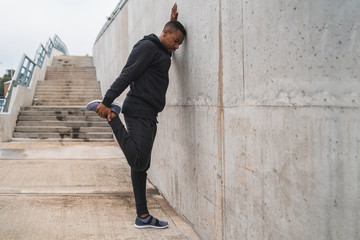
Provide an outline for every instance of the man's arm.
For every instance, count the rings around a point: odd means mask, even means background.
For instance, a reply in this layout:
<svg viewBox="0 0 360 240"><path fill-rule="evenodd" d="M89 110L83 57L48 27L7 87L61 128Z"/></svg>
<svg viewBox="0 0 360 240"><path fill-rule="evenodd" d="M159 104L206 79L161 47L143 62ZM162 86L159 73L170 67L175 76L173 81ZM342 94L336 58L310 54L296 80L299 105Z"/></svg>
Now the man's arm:
<svg viewBox="0 0 360 240"><path fill-rule="evenodd" d="M176 1L172 8L171 13L170 21L176 21L178 17L177 6L177 4Z"/></svg>
<svg viewBox="0 0 360 240"><path fill-rule="evenodd" d="M118 78L114 81L110 88L107 91L102 102L96 110L96 113L103 118L108 117L108 121L111 112L110 108L113 101L134 81L141 76L141 75L146 69L150 65L153 58L153 52L151 47L148 42L143 42L135 45L132 51L129 56L126 64Z"/></svg>

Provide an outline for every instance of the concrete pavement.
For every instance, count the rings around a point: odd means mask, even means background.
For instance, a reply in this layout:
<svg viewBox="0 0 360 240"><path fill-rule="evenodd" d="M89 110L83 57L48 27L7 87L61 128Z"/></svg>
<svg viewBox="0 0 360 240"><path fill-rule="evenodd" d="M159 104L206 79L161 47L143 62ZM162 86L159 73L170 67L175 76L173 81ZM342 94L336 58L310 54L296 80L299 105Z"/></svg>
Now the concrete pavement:
<svg viewBox="0 0 360 240"><path fill-rule="evenodd" d="M135 208L130 179L130 169L120 149L116 143L106 142L70 143L26 142L0 143L0 239L122 239L200 239L193 230L170 206L152 185L148 182L147 189L149 210L155 216L169 222L169 228L163 230L151 229L138 230L133 227L135 216Z"/></svg>

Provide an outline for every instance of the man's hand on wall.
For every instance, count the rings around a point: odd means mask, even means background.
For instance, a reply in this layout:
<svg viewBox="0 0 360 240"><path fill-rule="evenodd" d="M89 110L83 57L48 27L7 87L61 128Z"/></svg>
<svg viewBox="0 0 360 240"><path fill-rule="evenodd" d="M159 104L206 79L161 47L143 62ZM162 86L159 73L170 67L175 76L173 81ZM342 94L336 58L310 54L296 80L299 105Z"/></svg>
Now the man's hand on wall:
<svg viewBox="0 0 360 240"><path fill-rule="evenodd" d="M171 14L170 21L176 21L178 16L177 7L176 1L174 5L172 8Z"/></svg>

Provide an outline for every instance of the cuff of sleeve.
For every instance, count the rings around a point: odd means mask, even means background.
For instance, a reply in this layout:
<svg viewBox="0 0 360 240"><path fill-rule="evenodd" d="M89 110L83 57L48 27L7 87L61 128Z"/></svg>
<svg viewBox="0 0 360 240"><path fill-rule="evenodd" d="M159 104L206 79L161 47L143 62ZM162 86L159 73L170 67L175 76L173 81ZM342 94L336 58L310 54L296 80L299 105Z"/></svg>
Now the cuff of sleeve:
<svg viewBox="0 0 360 240"><path fill-rule="evenodd" d="M105 97L102 102L104 105L110 108L112 103L112 101Z"/></svg>

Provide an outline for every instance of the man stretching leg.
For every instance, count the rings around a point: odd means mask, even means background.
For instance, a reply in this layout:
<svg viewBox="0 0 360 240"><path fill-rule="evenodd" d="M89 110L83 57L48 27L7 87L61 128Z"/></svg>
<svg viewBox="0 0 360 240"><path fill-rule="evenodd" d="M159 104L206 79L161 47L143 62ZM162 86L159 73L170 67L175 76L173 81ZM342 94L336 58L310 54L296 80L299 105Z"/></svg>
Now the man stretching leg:
<svg viewBox="0 0 360 240"><path fill-rule="evenodd" d="M159 38L154 33L146 36L135 44L121 73L106 93L102 101L98 100L93 101L88 104L87 109L95 111L102 117L107 119L122 150L131 168L131 176L136 205L137 215L135 222L135 228L145 228L149 227L158 228L166 228L169 224L164 221L160 221L149 214L146 198L146 187L147 171L150 167L151 153L157 129L157 114L162 111L165 105L165 96L169 82L168 73L171 63L171 55L182 43L186 34L186 31L181 23L176 20L178 15L176 3L175 2L171 15L171 21L165 25ZM130 89L126 96L122 108L127 129L124 126L119 117L120 109L113 101L129 86L130 84Z"/></svg>

